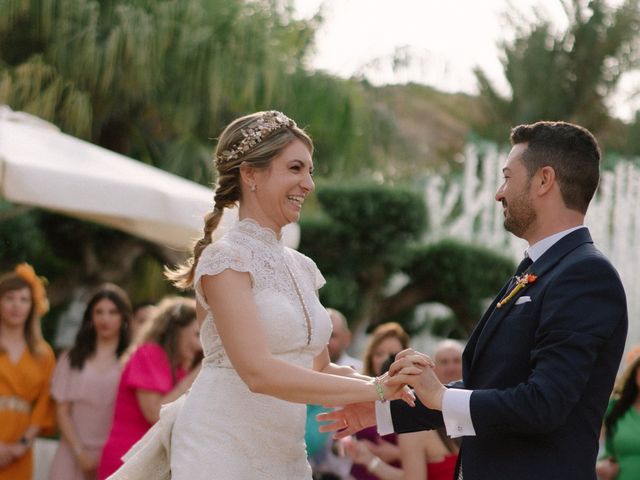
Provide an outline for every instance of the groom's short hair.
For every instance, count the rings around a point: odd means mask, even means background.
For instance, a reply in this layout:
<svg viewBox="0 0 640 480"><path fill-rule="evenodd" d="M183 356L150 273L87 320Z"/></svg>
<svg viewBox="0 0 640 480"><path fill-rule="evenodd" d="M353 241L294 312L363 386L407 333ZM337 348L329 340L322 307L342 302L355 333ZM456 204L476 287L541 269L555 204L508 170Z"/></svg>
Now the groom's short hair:
<svg viewBox="0 0 640 480"><path fill-rule="evenodd" d="M555 171L563 200L567 208L585 213L598 185L599 177L600 150L596 139L586 128L566 122L555 122L542 121L531 124L519 125L512 129L510 138L513 145L524 143L528 144L522 158L530 178L542 167L551 166Z"/></svg>

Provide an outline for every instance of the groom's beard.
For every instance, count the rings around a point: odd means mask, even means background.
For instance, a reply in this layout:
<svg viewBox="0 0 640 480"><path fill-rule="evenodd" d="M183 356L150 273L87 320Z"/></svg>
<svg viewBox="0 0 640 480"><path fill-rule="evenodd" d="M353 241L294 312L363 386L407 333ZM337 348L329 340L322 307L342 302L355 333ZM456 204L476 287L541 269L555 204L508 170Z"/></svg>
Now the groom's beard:
<svg viewBox="0 0 640 480"><path fill-rule="evenodd" d="M523 239L523 236L530 227L537 219L537 215L531 205L526 191L508 202L504 198L502 202L505 212L504 226L506 230L518 237Z"/></svg>

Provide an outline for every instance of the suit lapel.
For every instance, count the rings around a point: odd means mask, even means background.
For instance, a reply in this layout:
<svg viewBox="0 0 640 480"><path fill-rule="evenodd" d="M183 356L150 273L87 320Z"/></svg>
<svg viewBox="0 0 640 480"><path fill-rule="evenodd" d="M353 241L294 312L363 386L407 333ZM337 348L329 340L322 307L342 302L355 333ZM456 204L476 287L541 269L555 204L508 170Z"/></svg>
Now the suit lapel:
<svg viewBox="0 0 640 480"><path fill-rule="evenodd" d="M516 301L527 289L522 289L506 304L498 309L494 306L507 294L508 283L493 301L470 338L467 348L471 347L467 361L469 374L473 365L502 320L506 317ZM525 271L535 275L539 278L546 274L563 258L579 246L585 243L593 243L587 228L581 228L563 237L551 247Z"/></svg>

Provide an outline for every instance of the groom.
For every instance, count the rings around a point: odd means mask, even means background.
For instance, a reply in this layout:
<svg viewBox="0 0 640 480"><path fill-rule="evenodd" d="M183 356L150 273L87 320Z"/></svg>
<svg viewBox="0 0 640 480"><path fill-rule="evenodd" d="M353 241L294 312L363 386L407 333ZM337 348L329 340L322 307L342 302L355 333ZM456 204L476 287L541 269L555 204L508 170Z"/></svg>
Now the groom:
<svg viewBox="0 0 640 480"><path fill-rule="evenodd" d="M456 478L471 480L596 480L595 467L600 427L624 347L627 329L626 293L614 268L593 244L583 219L598 184L600 152L595 139L585 128L562 122L542 122L515 127L511 133L512 149L503 167L504 180L495 197L503 205L505 229L530 243L517 274L497 295L470 337L463 355L463 380L446 388L435 378L429 357L410 350L399 353L390 371L390 381L411 384L420 401L414 409L401 402L378 403L375 410L368 404L351 405L318 419L335 422L323 428L330 431L348 425L335 436L343 437L377 421L381 435L392 430L400 434L444 425L450 437L463 437Z"/></svg>

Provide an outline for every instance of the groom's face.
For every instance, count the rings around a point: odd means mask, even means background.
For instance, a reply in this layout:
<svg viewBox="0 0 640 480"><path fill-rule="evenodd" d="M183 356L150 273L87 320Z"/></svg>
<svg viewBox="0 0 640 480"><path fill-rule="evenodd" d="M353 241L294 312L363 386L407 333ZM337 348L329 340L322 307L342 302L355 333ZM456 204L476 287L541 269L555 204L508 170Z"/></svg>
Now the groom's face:
<svg viewBox="0 0 640 480"><path fill-rule="evenodd" d="M531 179L522 160L522 155L527 147L527 143L515 144L509 154L503 168L504 181L496 193L495 199L503 204L504 228L520 238L525 238L527 233L535 222L537 215L533 207L530 193L531 189Z"/></svg>

